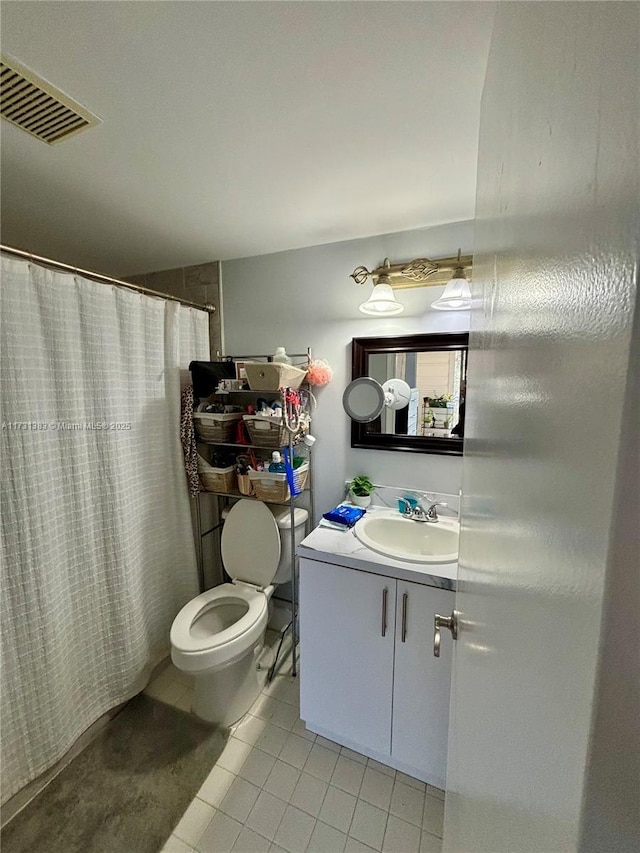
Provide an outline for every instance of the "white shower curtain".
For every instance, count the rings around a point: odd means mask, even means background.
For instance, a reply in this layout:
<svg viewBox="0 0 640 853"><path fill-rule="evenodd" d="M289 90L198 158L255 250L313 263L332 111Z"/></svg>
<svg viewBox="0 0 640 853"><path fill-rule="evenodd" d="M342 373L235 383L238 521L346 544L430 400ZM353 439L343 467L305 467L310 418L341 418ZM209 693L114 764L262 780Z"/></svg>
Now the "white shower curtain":
<svg viewBox="0 0 640 853"><path fill-rule="evenodd" d="M197 574L187 489L179 440L179 371L192 360L209 358L207 314L174 303L50 270L3 256L0 300L2 460L2 667L1 716L2 802L54 763L98 716L138 692L145 684L151 662L167 647L171 621L181 606L197 593Z"/></svg>

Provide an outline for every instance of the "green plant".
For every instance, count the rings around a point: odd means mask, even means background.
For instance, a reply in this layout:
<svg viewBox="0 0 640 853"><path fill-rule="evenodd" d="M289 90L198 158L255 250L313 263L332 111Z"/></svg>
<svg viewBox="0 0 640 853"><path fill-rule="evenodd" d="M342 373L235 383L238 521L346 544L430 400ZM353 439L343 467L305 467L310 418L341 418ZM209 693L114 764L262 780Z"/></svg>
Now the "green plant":
<svg viewBox="0 0 640 853"><path fill-rule="evenodd" d="M442 408L446 407L447 402L451 401L453 395L447 394L436 395L436 392L434 391L434 397L425 397L424 399L429 407Z"/></svg>
<svg viewBox="0 0 640 853"><path fill-rule="evenodd" d="M353 478L349 484L349 488L354 495L362 497L369 496L374 492L375 488L369 477L365 475L358 475Z"/></svg>

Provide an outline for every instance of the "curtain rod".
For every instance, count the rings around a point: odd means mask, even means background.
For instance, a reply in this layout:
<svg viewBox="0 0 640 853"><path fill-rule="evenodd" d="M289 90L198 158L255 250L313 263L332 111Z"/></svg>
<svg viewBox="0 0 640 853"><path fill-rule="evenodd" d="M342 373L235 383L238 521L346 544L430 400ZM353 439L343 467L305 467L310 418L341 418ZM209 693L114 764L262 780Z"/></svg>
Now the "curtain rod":
<svg viewBox="0 0 640 853"><path fill-rule="evenodd" d="M0 252L31 260L56 269L81 275L87 278L101 283L112 284L155 297L179 303L212 314L216 313L216 307L208 303L204 305L169 294L156 291L145 287L66 264L15 248L0 244Z"/></svg>
<svg viewBox="0 0 640 853"><path fill-rule="evenodd" d="M253 354L231 355L219 356L223 360L236 360L241 361L253 359L262 359L260 358L272 359L273 355L261 353L262 354ZM306 353L286 353L291 358L311 358L311 348L308 348Z"/></svg>

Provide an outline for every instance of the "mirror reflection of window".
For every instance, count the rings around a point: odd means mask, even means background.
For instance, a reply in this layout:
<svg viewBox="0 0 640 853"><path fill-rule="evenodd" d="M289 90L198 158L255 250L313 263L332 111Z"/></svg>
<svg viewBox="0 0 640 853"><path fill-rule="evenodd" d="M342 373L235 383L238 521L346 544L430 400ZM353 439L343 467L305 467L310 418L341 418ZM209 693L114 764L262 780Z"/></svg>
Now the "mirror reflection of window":
<svg viewBox="0 0 640 853"><path fill-rule="evenodd" d="M381 384L392 378L400 378L407 382L411 389L411 398L407 407L396 411L386 409L379 418L367 425L367 433L426 436L437 437L464 436L464 426L460 408L463 399L466 351L460 350L448 351L371 353L368 360L369 375Z"/></svg>
<svg viewBox="0 0 640 853"><path fill-rule="evenodd" d="M423 406L422 435L448 437L459 420L459 414L461 370L461 351L437 351L418 354L418 377L417 381Z"/></svg>

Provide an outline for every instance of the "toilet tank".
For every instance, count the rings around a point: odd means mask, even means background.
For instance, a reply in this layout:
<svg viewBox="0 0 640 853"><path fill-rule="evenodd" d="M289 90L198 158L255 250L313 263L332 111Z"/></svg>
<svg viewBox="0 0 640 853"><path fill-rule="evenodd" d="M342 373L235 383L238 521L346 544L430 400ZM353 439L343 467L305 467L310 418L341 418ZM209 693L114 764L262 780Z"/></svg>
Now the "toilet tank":
<svg viewBox="0 0 640 853"><path fill-rule="evenodd" d="M286 583L291 580L292 555L291 550L291 515L289 506L278 506L266 504L275 518L280 534L282 549L278 568L273 583L278 584ZM308 518L308 511L302 508L295 508L294 513L295 537L295 546L297 547L305 536L305 525Z"/></svg>
<svg viewBox="0 0 640 853"><path fill-rule="evenodd" d="M283 584L291 581L291 566L292 562L291 545L291 515L289 506L265 504L274 516L279 531L281 542L281 554L279 564L273 579L272 584ZM295 546L299 545L305 535L305 527L308 516L307 510L300 508L295 508L294 513L295 537ZM227 516L231 507L225 507L222 512L223 521Z"/></svg>

